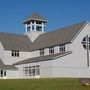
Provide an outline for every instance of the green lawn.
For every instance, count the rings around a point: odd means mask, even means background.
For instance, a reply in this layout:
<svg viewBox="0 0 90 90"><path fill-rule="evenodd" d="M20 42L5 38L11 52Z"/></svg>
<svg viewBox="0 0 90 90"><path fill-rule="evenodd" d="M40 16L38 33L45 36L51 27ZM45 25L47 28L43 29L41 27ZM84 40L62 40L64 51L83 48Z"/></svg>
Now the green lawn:
<svg viewBox="0 0 90 90"><path fill-rule="evenodd" d="M82 86L79 81L78 79L66 79L56 78L54 79L29 79L15 80L0 80L0 90L90 90L90 86Z"/></svg>

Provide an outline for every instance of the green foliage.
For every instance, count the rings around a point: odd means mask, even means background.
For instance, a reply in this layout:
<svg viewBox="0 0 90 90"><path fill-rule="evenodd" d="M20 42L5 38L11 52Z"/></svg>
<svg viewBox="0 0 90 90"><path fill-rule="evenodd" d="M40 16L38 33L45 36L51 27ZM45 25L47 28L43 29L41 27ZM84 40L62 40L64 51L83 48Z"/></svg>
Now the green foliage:
<svg viewBox="0 0 90 90"><path fill-rule="evenodd" d="M65 79L57 78L51 79L53 78L49 79L21 79L17 80L19 79L11 80L0 80L0 90L90 90L90 86L82 86L79 81L79 79Z"/></svg>

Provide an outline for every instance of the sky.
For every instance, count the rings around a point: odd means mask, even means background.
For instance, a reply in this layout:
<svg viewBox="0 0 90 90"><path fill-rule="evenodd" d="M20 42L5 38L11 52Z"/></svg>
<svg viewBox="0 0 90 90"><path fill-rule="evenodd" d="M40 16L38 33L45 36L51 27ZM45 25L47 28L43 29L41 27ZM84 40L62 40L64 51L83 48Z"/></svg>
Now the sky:
<svg viewBox="0 0 90 90"><path fill-rule="evenodd" d="M46 25L46 32L50 31L67 26L72 24L81 22L86 20L89 21L90 21L90 0L0 0L0 32L7 32L12 33L23 34L25 33L25 29L23 24L22 24L26 17L30 16L33 12L36 12L40 14L45 17L48 21L48 23Z"/></svg>

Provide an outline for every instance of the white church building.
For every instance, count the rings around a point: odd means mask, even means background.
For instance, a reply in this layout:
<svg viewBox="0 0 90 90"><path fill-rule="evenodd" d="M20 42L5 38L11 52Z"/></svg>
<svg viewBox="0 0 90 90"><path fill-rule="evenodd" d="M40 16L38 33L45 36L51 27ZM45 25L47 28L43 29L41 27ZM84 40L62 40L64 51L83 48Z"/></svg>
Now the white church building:
<svg viewBox="0 0 90 90"><path fill-rule="evenodd" d="M48 78L60 77L83 78L90 78L90 23L88 22L87 21L71 25L63 28L48 32L45 32L45 25L47 22L47 20L42 16L36 13L34 13L29 17L27 17L25 21L23 23L25 26L25 34L23 35L14 34L10 33L5 33L1 32L0 35L0 79L13 79L32 78Z"/></svg>

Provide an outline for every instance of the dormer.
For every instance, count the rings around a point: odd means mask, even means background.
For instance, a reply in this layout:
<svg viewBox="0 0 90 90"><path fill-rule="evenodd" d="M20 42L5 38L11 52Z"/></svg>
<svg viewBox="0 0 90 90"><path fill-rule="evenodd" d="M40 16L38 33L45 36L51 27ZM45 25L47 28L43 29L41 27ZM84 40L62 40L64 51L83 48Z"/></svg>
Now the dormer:
<svg viewBox="0 0 90 90"><path fill-rule="evenodd" d="M33 41L41 34L45 32L45 24L47 21L44 17L36 13L34 13L29 17L27 17L23 24L25 25L25 35L28 35L31 41Z"/></svg>

